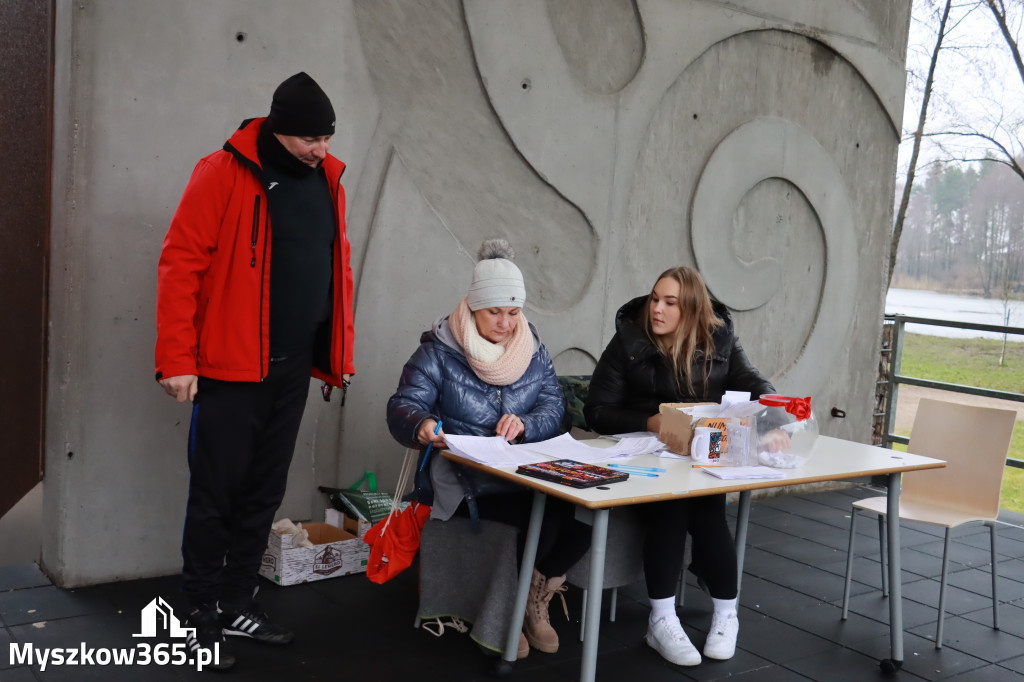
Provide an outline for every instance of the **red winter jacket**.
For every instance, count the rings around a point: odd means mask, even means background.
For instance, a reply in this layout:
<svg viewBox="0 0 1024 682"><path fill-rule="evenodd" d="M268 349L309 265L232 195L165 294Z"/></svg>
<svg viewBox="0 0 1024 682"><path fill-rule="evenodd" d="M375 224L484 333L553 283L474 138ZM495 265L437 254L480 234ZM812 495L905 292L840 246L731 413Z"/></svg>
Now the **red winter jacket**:
<svg viewBox="0 0 1024 682"><path fill-rule="evenodd" d="M269 296L271 255L270 222L266 193L260 182L256 142L263 118L245 121L221 149L200 160L194 169L164 241L158 269L156 379L185 375L196 375L222 380L259 382L267 376L269 364ZM345 164L329 154L322 164L336 211L338 232L334 241L333 304L330 347L317 349L312 375L334 385L342 385L342 373L353 373L353 279L350 263L350 248L345 229L345 194L340 180Z"/></svg>

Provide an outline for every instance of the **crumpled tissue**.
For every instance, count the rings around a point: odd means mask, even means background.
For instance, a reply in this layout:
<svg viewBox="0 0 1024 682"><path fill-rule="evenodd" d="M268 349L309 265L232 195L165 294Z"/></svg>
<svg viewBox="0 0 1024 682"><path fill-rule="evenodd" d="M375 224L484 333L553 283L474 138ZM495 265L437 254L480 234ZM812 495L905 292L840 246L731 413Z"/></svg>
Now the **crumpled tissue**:
<svg viewBox="0 0 1024 682"><path fill-rule="evenodd" d="M310 548L314 547L313 543L308 540L308 531L302 527L301 523L294 523L289 519L285 518L277 521L273 524L271 530L279 535L290 534L296 536L292 543L293 547L303 547Z"/></svg>

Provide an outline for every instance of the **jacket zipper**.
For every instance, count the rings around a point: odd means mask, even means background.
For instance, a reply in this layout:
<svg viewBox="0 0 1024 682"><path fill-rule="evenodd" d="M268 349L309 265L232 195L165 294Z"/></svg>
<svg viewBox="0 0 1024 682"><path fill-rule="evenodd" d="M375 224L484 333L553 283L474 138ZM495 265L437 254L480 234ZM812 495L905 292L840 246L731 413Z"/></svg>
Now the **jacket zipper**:
<svg viewBox="0 0 1024 682"><path fill-rule="evenodd" d="M251 233L251 260L250 267L255 268L256 264L256 250L258 238L260 211L261 197L257 194L254 200L253 219Z"/></svg>
<svg viewBox="0 0 1024 682"><path fill-rule="evenodd" d="M345 169L341 170L337 184L334 206L336 213L336 235L335 242L337 246L337 253L336 258L338 265L336 272L338 297L340 301L341 321L341 355L338 361L337 377L343 380L346 352L346 321L344 296L345 294L344 265L342 261L343 247L341 240L346 238L341 228L345 215L337 215L338 207L338 198L343 190L341 179ZM329 345L328 358L331 358L330 348L333 344L334 328L328 341ZM333 374L334 368L329 366L329 375Z"/></svg>
<svg viewBox="0 0 1024 682"><path fill-rule="evenodd" d="M262 264L260 276L260 285L259 308L257 318L260 323L260 382L264 381L267 377L267 373L264 368L264 341L262 331L262 326L263 320L262 316L264 305L263 305L265 290L264 283L265 279L267 251L270 240L269 225L269 210L268 215L264 220L264 245L262 257ZM253 267L255 263L255 249L256 241L254 236L253 243ZM260 196L256 195L256 208L258 212Z"/></svg>

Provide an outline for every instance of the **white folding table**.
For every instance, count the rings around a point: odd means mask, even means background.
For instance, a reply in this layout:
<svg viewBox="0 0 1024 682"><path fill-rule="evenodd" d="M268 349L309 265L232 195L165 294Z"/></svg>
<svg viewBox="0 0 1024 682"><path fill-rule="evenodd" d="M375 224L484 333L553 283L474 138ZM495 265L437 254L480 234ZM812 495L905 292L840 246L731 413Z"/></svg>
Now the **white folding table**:
<svg viewBox="0 0 1024 682"><path fill-rule="evenodd" d="M638 466L663 468L668 471L655 477L631 476L627 481L593 488L578 489L517 474L514 466L499 467L478 463L444 450L444 456L454 461L518 483L535 491L511 625L499 674L508 674L515 659L536 553L546 496L551 495L593 511L590 577L586 608L589 614L600 614L603 585L609 510L613 508L662 500L736 492L740 493L735 539L741 580L752 490L880 475L888 477L887 524L891 658L881 661L883 669L897 671L903 663L903 642L899 516L900 476L902 472L945 467L944 461L820 435L807 462L800 468L785 470L785 479L754 479L722 480L693 467L689 459L669 459L647 454L616 462ZM600 616L586 618L580 678L583 682L595 680Z"/></svg>

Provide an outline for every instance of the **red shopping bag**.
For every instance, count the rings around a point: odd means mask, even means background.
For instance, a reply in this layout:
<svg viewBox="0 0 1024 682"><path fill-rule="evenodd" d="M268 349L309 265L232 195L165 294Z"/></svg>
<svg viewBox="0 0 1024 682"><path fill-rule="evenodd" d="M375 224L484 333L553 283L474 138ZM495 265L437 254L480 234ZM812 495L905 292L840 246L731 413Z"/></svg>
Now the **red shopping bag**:
<svg viewBox="0 0 1024 682"><path fill-rule="evenodd" d="M403 510L393 510L387 517L370 528L364 535L364 541L372 547L367 566L367 576L370 581L381 584L394 577L410 566L419 546L421 530L431 511L429 506L414 502L410 504Z"/></svg>

